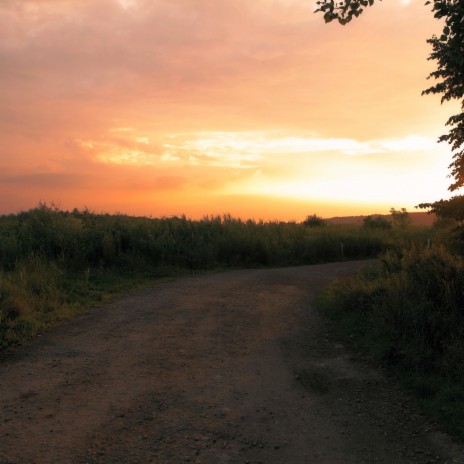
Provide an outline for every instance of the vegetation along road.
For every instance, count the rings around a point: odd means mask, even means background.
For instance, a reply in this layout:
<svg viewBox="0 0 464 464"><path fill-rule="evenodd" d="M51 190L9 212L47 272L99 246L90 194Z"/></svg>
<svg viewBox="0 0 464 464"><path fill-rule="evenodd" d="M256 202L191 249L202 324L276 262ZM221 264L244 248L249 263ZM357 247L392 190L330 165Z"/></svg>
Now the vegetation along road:
<svg viewBox="0 0 464 464"><path fill-rule="evenodd" d="M330 335L326 322L309 306L313 296L338 275L356 271L370 262L359 261L277 269L232 271L219 274L180 279L148 288L90 311L71 322L40 336L26 346L4 352L0 364L0 464L81 463L295 463L463 463L462 450L416 413L412 404L381 372L356 359Z"/></svg>

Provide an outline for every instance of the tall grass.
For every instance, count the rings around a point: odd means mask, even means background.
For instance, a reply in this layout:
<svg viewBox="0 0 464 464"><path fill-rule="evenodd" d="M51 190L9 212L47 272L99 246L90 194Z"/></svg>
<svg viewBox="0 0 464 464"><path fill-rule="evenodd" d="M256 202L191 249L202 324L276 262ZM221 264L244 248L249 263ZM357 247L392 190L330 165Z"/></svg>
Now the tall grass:
<svg viewBox="0 0 464 464"><path fill-rule="evenodd" d="M17 261L13 272L0 270L0 348L33 336L64 317L63 312L63 296L58 287L64 273L56 263L48 262L39 256L31 254L28 258Z"/></svg>
<svg viewBox="0 0 464 464"><path fill-rule="evenodd" d="M344 241L344 254L347 259L375 255L386 246L386 235L379 231L365 231L361 234L358 230L338 228L316 229L293 223L245 221L227 216L206 217L198 222L182 217L154 219L92 213L85 211L62 212L43 206L15 216L0 217L0 265L6 270L14 269L19 260L26 259L32 254L44 257L57 263L64 269L77 270L89 267L96 268L151 269L155 267L177 267L185 269L208 269L226 266L245 266L303 264L341 259L340 243Z"/></svg>
<svg viewBox="0 0 464 464"><path fill-rule="evenodd" d="M436 245L429 248L414 246L401 250L389 250L381 258L381 265L376 269L370 269L356 276L339 280L329 287L319 299L318 304L335 322L343 336L352 341L401 378L404 384L412 390L425 410L449 431L464 438L464 259L448 251L444 246Z"/></svg>

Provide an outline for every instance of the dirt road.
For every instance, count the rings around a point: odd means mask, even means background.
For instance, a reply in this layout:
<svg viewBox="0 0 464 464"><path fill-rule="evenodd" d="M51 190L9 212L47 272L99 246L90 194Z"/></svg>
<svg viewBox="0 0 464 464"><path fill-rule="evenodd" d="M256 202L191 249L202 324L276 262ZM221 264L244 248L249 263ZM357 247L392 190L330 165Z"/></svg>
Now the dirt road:
<svg viewBox="0 0 464 464"><path fill-rule="evenodd" d="M193 463L334 464L389 463L463 463L462 449L437 432L416 413L408 400L377 370L372 370L352 358L341 344L331 338L324 321L310 306L311 298L336 276L360 269L367 262L350 262L282 269L234 271L215 275L181 279L150 288L92 310L70 323L44 335L0 360L0 464Z"/></svg>

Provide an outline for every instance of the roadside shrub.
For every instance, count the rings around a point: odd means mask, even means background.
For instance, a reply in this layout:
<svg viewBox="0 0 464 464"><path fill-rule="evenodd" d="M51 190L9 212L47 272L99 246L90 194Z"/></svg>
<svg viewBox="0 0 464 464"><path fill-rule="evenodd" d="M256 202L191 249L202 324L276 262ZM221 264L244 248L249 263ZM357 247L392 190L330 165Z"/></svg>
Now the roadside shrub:
<svg viewBox="0 0 464 464"><path fill-rule="evenodd" d="M443 246L421 247L413 246L407 249L386 252L381 258L381 265L376 269L335 282L319 297L318 306L335 321L341 333L398 374L426 405L429 410L445 411L448 405L441 403L450 389L464 389L464 266L464 259L449 252ZM464 418L457 422L453 419L453 432L464 436ZM451 419L435 412L435 419L444 421L447 428ZM464 397L456 407L464 413Z"/></svg>

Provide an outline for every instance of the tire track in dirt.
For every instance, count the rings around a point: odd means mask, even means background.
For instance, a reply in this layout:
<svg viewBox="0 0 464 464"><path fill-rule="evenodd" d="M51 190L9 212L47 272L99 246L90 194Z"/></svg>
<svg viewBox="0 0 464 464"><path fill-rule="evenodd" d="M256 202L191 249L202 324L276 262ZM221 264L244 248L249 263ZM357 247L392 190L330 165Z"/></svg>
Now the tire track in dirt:
<svg viewBox="0 0 464 464"><path fill-rule="evenodd" d="M157 285L90 311L71 322L38 338L26 346L5 354L0 364L0 464L220 463L328 463L462 463L462 449L437 432L416 412L408 399L378 371L367 367L353 359L341 344L331 338L325 322L309 305L314 295L337 276L358 270L369 263L360 261L293 268L236 271L184 279Z"/></svg>

